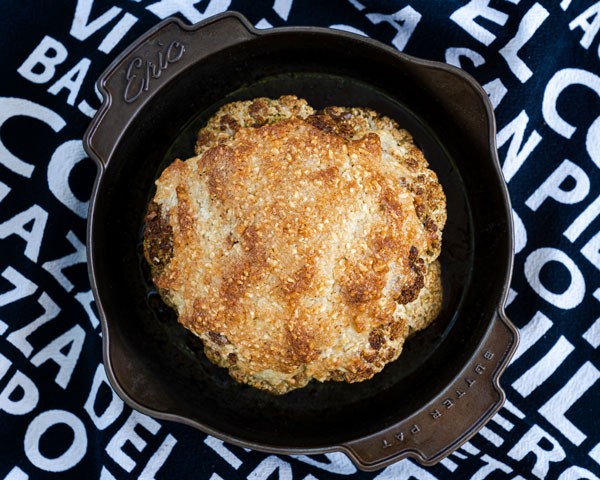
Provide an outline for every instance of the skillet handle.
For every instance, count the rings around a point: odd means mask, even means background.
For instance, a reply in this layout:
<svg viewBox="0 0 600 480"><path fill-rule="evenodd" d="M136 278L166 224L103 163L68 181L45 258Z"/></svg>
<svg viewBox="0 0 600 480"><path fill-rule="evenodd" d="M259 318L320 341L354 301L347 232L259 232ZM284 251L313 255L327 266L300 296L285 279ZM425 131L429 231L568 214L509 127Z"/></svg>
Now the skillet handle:
<svg viewBox="0 0 600 480"><path fill-rule="evenodd" d="M145 107L160 90L164 88L181 72L191 67L216 52L255 37L258 33L243 16L235 12L227 12L194 25L188 25L176 18L170 18L156 25L113 61L96 83L103 96L103 101L101 106L84 135L84 147L102 170L108 163L115 149L135 112Z"/></svg>
<svg viewBox="0 0 600 480"><path fill-rule="evenodd" d="M412 417L406 419L382 432L341 445L341 449L363 470L376 470L407 457L412 457L424 465L433 465L453 452L480 430L484 425L502 406L505 400L505 395L498 383L499 377L506 367L518 344L518 332L501 309L496 313L492 324L478 350L469 363L448 388Z"/></svg>

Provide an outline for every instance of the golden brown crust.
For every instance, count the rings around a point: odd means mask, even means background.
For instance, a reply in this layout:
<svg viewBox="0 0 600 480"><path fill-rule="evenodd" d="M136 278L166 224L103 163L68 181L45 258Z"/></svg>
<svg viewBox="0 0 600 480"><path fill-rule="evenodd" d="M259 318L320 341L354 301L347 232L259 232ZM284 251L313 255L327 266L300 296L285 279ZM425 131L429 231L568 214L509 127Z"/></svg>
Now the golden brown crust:
<svg viewBox="0 0 600 480"><path fill-rule="evenodd" d="M166 216L161 215L161 206L154 202L151 202L148 207L147 213L145 217L145 237L144 252L146 260L151 266L153 277L157 276L169 262L173 256L172 229Z"/></svg>
<svg viewBox="0 0 600 480"><path fill-rule="evenodd" d="M164 230L172 247L160 257L161 269L153 269L154 281L168 303L176 307L180 322L203 340L208 358L229 370L232 378L275 393L284 393L313 379L357 381L369 378L400 354L404 340L411 331L423 328L436 317L441 305L440 269L437 262L445 216L445 197L436 177L406 131L399 130L395 122L368 109L330 107L316 114L304 101L288 95L277 100L264 99L228 104L215 114L199 133L195 156L184 162L177 160L162 173L148 214L145 242L146 257L151 263ZM157 215L170 228L155 228Z"/></svg>

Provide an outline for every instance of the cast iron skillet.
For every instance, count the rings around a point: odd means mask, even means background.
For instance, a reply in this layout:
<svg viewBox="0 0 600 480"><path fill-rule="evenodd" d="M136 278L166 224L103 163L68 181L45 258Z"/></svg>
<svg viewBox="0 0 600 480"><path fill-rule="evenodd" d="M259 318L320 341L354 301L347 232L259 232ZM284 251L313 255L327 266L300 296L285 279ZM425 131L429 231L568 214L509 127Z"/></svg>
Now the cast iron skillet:
<svg viewBox="0 0 600 480"><path fill-rule="evenodd" d="M258 32L238 13L227 13L190 27L173 18L159 24L127 49L98 80L104 102L85 135L85 148L99 168L90 205L87 241L90 278L102 324L105 368L113 388L129 405L151 416L185 423L234 444L268 452L304 454L344 451L361 469L375 470L409 455L426 466L441 460L477 432L500 407L505 397L497 382L517 344L517 332L505 316L503 309L512 269L512 227L509 199L496 156L494 114L484 91L470 76L451 66L410 57L372 40L343 32L317 28L280 28ZM191 157L195 133L206 119L224 102L261 96L275 97L291 93L306 98L316 109L330 105L368 106L393 118L412 133L442 182L448 201L448 220L443 237L442 262L445 297L443 310L433 326L409 340L400 358L371 380L357 384L315 383L283 396L274 396L233 382L225 372L206 361L200 344L178 324L153 290L139 250L144 211L161 169L176 157Z"/></svg>

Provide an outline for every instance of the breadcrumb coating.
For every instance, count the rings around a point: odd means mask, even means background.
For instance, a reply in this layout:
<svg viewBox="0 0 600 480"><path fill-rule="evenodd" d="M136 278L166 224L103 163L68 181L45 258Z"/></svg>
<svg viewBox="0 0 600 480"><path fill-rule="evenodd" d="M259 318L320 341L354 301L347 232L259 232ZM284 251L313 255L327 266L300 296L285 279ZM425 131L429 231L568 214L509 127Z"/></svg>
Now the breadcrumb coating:
<svg viewBox="0 0 600 480"><path fill-rule="evenodd" d="M276 100L264 98L226 104L199 130L195 156L185 161L176 160L162 172L146 217L144 253L151 266L154 283L164 300L177 311L179 322L203 340L206 357L228 370L233 379L279 395L307 384L311 379L354 382L368 379L398 357L407 335L428 326L440 312L442 296L439 256L446 213L443 189L409 134L390 119L365 108L329 107L316 113L304 100L286 95Z"/></svg>

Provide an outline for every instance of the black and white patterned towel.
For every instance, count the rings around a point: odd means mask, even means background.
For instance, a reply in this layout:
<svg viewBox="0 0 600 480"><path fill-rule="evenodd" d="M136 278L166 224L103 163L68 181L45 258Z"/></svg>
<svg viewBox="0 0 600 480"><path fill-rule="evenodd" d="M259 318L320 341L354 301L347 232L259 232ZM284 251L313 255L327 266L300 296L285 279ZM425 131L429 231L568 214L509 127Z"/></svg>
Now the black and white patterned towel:
<svg viewBox="0 0 600 480"><path fill-rule="evenodd" d="M385 480L486 479L598 479L600 475L600 273L600 2L585 0L327 0L20 0L0 2L0 478L13 480L67 478L81 479L318 480L351 478ZM86 272L85 255L86 212L96 167L82 150L82 136L100 102L93 85L100 74L129 43L165 17L176 16L191 24L226 10L238 10L259 28L287 25L316 25L365 34L407 53L460 66L474 76L491 96L498 124L497 142L513 205L516 230L515 268L507 313L521 331L521 346L501 380L509 401L474 439L436 466L427 469L407 459L376 473L360 473L343 454L285 457L244 450L178 424L158 421L131 410L109 389L101 362L100 329Z"/></svg>

